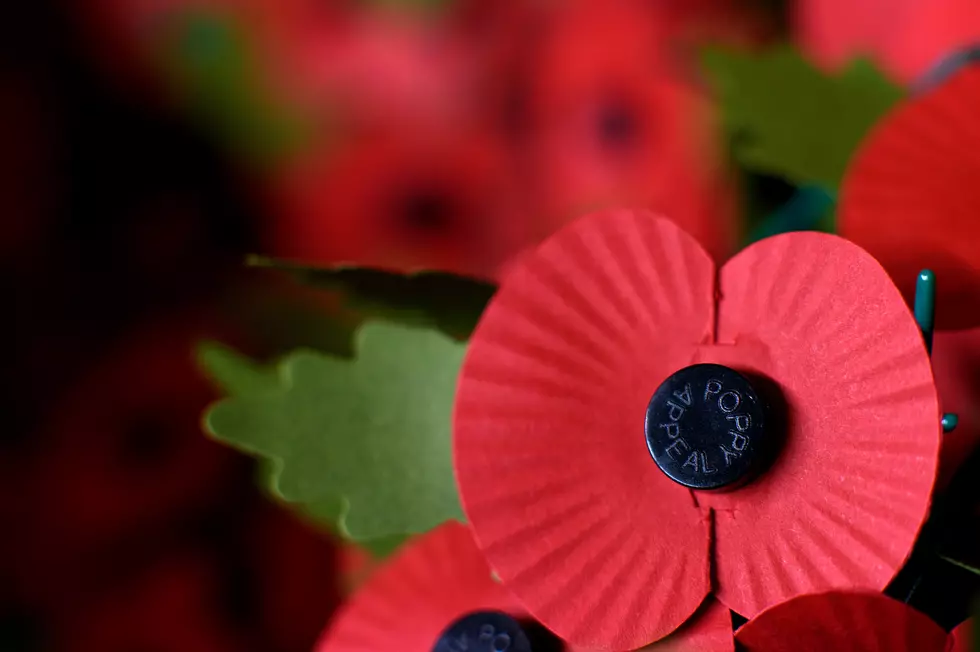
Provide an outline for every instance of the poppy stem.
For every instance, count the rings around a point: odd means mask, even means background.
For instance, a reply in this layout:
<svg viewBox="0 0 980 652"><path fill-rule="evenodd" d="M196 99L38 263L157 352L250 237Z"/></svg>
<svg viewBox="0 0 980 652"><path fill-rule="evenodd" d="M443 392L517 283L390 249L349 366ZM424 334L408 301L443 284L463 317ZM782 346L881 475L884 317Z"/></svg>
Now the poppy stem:
<svg viewBox="0 0 980 652"><path fill-rule="evenodd" d="M927 350L931 356L932 351L935 307L935 296L936 292L935 275L931 270L925 269L919 273L916 284L914 303L914 317L922 333Z"/></svg>
<svg viewBox="0 0 980 652"><path fill-rule="evenodd" d="M951 413L945 413L942 417L941 423L942 427L944 433L948 433L952 431L957 427L958 423L958 415Z"/></svg>

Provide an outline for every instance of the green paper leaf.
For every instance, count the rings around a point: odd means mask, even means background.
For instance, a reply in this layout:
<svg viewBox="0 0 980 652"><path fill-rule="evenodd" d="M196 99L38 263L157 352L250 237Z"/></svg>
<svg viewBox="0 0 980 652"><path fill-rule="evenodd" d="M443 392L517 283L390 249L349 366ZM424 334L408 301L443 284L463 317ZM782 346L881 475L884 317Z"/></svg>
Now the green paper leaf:
<svg viewBox="0 0 980 652"><path fill-rule="evenodd" d="M373 269L340 266L331 268L312 268L259 257L251 257L248 261L250 265L281 270L291 274L302 283L339 292L349 307L368 317L401 323L433 327L455 338L464 339L471 334L495 290L495 285L485 281L441 272L426 271L404 274Z"/></svg>
<svg viewBox="0 0 980 652"><path fill-rule="evenodd" d="M340 532L358 541L394 535L424 532L449 519L463 519L452 471L450 423L456 380L466 346L437 332L392 323L368 322L357 331L356 358L349 360L304 350L293 352L279 364L279 387L274 393L226 399L212 407L206 417L206 427L215 437L241 450L274 460L273 490L287 501L314 515L340 500L343 506L338 525Z"/></svg>
<svg viewBox="0 0 980 652"><path fill-rule="evenodd" d="M280 386L277 370L273 367L261 365L223 344L213 341L204 341L197 346L196 356L198 365L213 382L225 395L235 397L260 395L274 393Z"/></svg>
<svg viewBox="0 0 980 652"><path fill-rule="evenodd" d="M734 157L748 169L780 176L799 184L818 184L830 189L838 187L850 158L869 128L903 97L903 91L889 81L868 61L856 61L840 74L827 74L816 69L791 47L783 46L761 54L737 53L711 49L703 54L702 63L719 98Z"/></svg>

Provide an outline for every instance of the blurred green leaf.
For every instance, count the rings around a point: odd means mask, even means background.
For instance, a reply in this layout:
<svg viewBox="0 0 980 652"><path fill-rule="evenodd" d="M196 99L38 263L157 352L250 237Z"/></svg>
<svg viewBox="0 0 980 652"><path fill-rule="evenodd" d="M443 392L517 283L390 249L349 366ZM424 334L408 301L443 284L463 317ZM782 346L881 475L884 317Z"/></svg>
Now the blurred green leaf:
<svg viewBox="0 0 980 652"><path fill-rule="evenodd" d="M337 525L342 534L359 541L426 531L448 519L462 519L451 463L450 422L456 379L466 346L428 329L371 321L358 329L355 359L349 360L303 350L290 354L279 364L279 387L272 393L232 397L211 407L205 424L214 437L242 450L274 461L272 490L305 512L328 517L333 504L343 504ZM257 387L250 368L247 373L253 380L240 386Z"/></svg>
<svg viewBox="0 0 980 652"><path fill-rule="evenodd" d="M230 145L257 161L273 160L302 146L310 137L311 123L292 107L288 107L277 100L277 94L261 76L262 70L255 55L246 30L234 14L196 8L178 13L163 35L161 61L181 99L214 131Z"/></svg>
<svg viewBox="0 0 980 652"><path fill-rule="evenodd" d="M313 268L260 257L250 257L249 265L281 270L291 274L302 283L339 292L348 307L366 317L407 324L433 327L457 339L464 339L471 334L495 290L495 286L488 282L441 272L426 271L404 274L373 269L340 266L331 268Z"/></svg>
<svg viewBox="0 0 980 652"><path fill-rule="evenodd" d="M889 81L870 63L858 60L840 74L832 75L817 70L790 46L782 46L760 54L738 53L712 49L702 55L702 64L719 98L734 157L748 169L780 176L799 184L815 184L834 189L838 187L850 158L871 126L903 97L903 91Z"/></svg>

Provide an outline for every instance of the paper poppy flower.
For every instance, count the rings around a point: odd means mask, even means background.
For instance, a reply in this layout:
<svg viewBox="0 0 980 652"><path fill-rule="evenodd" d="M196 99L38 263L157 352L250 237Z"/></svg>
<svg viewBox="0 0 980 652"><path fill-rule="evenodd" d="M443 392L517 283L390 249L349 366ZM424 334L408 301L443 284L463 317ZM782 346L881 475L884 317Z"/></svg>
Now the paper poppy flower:
<svg viewBox="0 0 980 652"><path fill-rule="evenodd" d="M532 243L525 238L526 215L519 213L508 159L502 145L482 130L430 129L408 124L378 132L354 136L337 152L322 150L284 170L273 191L275 221L270 224L269 247L275 255L318 263L351 263L399 270L434 269L491 278L508 259Z"/></svg>
<svg viewBox="0 0 980 652"><path fill-rule="evenodd" d="M735 218L735 196L722 161L715 122L709 99L684 78L663 43L669 36L653 7L628 0L609 2L573 1L552 16L536 41L538 45L525 64L528 81L528 162L539 213L554 229L585 212L626 205L654 209L680 224L720 261L733 251L738 234Z"/></svg>
<svg viewBox="0 0 980 652"><path fill-rule="evenodd" d="M44 449L30 487L37 495L34 511L41 516L27 525L36 544L21 552L21 563L15 573L25 590L42 602L64 600L73 586L88 570L82 560L92 558L123 537L171 527L175 518L219 504L235 477L244 478L243 458L201 435L200 416L215 394L194 366L193 349L199 338L216 331L198 318L183 317L138 329L83 377L52 409L49 421L39 434Z"/></svg>
<svg viewBox="0 0 980 652"><path fill-rule="evenodd" d="M949 634L927 616L902 603L880 594L859 592L828 592L797 597L766 610L737 630L736 640L745 652L823 652L830 649L845 652L956 652L969 650L969 625L962 625Z"/></svg>
<svg viewBox="0 0 980 652"><path fill-rule="evenodd" d="M463 506L487 560L537 619L573 644L608 649L632 649L664 637L689 619L711 590L725 606L747 617L794 595L840 587L883 588L904 562L927 514L938 461L940 414L927 351L911 313L879 264L860 248L836 236L810 232L785 234L754 243L718 270L705 251L676 225L645 212L623 210L594 214L563 229L510 270L475 331L461 372L454 415L454 460ZM690 490L735 475L754 457L761 470L754 480L725 492ZM765 453L764 441L782 441L776 453ZM676 384L689 373L702 376Z"/></svg>
<svg viewBox="0 0 980 652"><path fill-rule="evenodd" d="M470 613L493 611L519 618L526 614L506 589L492 578L491 570L476 545L468 528L456 522L449 522L409 542L371 576L358 592L338 612L315 648L315 652L332 652L399 649L409 652L430 652L442 633L458 619Z"/></svg>
<svg viewBox="0 0 980 652"><path fill-rule="evenodd" d="M793 6L792 23L797 40L805 51L817 62L831 68L842 68L849 60L862 56L869 56L897 80L908 83L916 80L944 57L963 47L968 46L980 40L980 6L972 0L797 0Z"/></svg>
<svg viewBox="0 0 980 652"><path fill-rule="evenodd" d="M980 177L980 136L972 109L980 100L980 66L967 66L931 91L900 104L871 131L852 160L842 186L838 222L838 233L870 251L884 266L910 302L919 270L932 268L937 278L937 304L936 321L938 328L962 328L980 325L980 219L980 187L974 180Z"/></svg>

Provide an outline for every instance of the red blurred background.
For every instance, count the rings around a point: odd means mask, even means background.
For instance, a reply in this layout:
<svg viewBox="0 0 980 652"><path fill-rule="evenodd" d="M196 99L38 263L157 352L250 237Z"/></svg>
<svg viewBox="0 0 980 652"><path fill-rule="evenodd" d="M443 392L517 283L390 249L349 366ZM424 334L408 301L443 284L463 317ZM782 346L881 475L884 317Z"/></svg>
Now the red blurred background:
<svg viewBox="0 0 980 652"><path fill-rule="evenodd" d="M301 343L343 350L344 319L327 300L313 299L242 269L244 255L253 252L323 265L345 262L403 270L428 267L496 279L520 253L582 212L618 204L653 208L684 225L719 259L731 253L742 236L740 178L728 165L715 109L694 64L694 48L709 41L751 48L781 34L780 14L762 0L588 1L341 2L336 0L97 0L87 3L24 2L11 4L0 35L5 60L0 111L3 229L0 233L0 280L10 301L3 323L12 355L3 366L5 423L0 438L0 648L7 650L98 650L102 652L225 650L301 651L309 649L352 580L350 554L260 494L253 463L203 437L199 416L217 393L194 365L194 346L213 337L261 356Z"/></svg>

